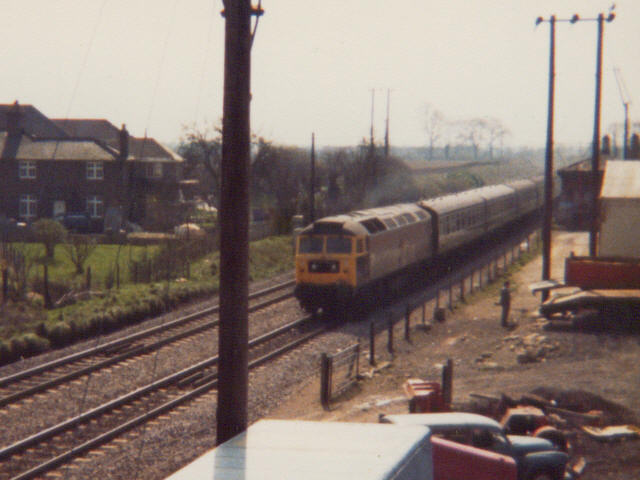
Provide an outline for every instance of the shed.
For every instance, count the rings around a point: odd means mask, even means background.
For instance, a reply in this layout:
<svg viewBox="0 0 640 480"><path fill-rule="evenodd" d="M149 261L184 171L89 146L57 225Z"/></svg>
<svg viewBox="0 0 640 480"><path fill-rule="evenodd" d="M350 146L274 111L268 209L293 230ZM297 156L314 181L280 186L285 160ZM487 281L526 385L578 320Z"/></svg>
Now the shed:
<svg viewBox="0 0 640 480"><path fill-rule="evenodd" d="M598 255L602 257L615 257L640 258L640 196L640 161L630 161L609 161L606 166L600 198L600 234Z"/></svg>

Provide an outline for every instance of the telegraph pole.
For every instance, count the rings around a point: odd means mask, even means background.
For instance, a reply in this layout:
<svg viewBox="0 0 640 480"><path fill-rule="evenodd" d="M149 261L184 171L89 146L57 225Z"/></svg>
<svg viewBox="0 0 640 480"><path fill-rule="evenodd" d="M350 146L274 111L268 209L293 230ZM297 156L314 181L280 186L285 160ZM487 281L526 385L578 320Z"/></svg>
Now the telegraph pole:
<svg viewBox="0 0 640 480"><path fill-rule="evenodd" d="M553 135L554 113L554 94L555 72L555 26L556 18L553 14L549 19L550 25L550 43L549 66L548 103L548 110L547 133L545 163L545 180L544 195L545 193L543 232L543 248L542 257L543 261L542 270L542 280L549 280L551 272L551 236L553 205ZM542 297L544 302L548 297L548 291L545 290Z"/></svg>
<svg viewBox="0 0 640 480"><path fill-rule="evenodd" d="M593 139L592 146L592 192L591 207L592 215L589 242L589 255L593 257L597 256L598 213L598 205L600 170L600 124L601 102L602 59L602 45L604 16L601 12L598 17L598 34L597 49L596 72L596 84Z"/></svg>
<svg viewBox="0 0 640 480"><path fill-rule="evenodd" d="M595 98L594 127L592 147L591 182L592 183L591 202L591 209L592 215L589 240L589 256L597 256L597 246L599 225L598 210L598 201L600 182L600 124L601 100L602 65L604 22L610 22L614 20L615 16L612 8L606 18L601 12L597 18L579 19L582 21L597 21L598 25L597 50L596 61L596 87Z"/></svg>
<svg viewBox="0 0 640 480"><path fill-rule="evenodd" d="M388 160L390 151L389 135L389 131L390 101L390 88L387 91L387 109L385 135L385 145L384 149L385 155L385 159Z"/></svg>
<svg viewBox="0 0 640 480"><path fill-rule="evenodd" d="M310 184L310 196L309 201L310 205L309 214L309 223L313 223L315 220L315 133L312 133L311 140L311 161Z"/></svg>
<svg viewBox="0 0 640 480"><path fill-rule="evenodd" d="M248 254L250 145L250 58L252 38L251 27L251 15L259 16L262 12L261 8L253 9L250 0L223 0L224 8L222 14L225 19L225 46L221 186L220 211L220 281L218 391L217 418L217 444L222 443L247 428L248 378Z"/></svg>
<svg viewBox="0 0 640 480"><path fill-rule="evenodd" d="M370 136L369 159L372 171L372 182L374 186L377 185L377 161L375 153L374 126L374 115L375 93L375 89L371 89L371 115Z"/></svg>

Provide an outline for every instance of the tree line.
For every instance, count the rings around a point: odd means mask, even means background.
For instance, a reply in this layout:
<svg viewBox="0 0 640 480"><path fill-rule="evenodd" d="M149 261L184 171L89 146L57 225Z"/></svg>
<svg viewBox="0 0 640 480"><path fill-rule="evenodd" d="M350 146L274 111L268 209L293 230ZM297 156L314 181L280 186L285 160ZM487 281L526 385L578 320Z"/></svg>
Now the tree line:
<svg viewBox="0 0 640 480"><path fill-rule="evenodd" d="M317 217L368 207L413 200L421 195L420 188L414 182L409 168L399 159L393 156L386 156L382 148L372 146L364 140L357 147L325 148L319 151L315 167L314 207ZM291 228L291 218L296 214L309 212L311 204L310 150L297 147L277 145L262 137L254 137L252 143L251 178L251 205L268 211L277 233L289 233ZM218 125L208 124L201 127L191 126L186 128L177 152L185 159L185 178L196 178L200 181L197 194L214 206L219 206L222 148L221 131Z"/></svg>

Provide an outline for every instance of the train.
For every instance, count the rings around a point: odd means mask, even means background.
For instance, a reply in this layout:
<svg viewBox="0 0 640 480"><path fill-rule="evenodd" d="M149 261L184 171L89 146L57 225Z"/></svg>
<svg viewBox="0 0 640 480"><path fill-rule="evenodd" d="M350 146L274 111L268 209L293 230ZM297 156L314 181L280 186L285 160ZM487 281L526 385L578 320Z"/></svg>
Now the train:
<svg viewBox="0 0 640 480"><path fill-rule="evenodd" d="M456 253L470 248L478 242L505 230L519 221L539 212L544 202L544 183L542 177L483 187L415 202L365 209L318 219L300 231L295 240L295 295L303 309L309 312L326 311L364 306L394 293L417 276L428 278L430 269L440 260L449 258Z"/></svg>

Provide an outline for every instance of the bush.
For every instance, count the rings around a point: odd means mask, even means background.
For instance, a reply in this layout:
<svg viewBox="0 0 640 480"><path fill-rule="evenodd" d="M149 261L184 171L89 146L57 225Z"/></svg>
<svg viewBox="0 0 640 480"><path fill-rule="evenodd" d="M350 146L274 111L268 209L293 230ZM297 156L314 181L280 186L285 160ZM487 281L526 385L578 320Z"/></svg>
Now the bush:
<svg viewBox="0 0 640 480"><path fill-rule="evenodd" d="M50 348L50 341L34 333L28 333L21 336L24 342L25 348L24 355L31 355L43 352Z"/></svg>
<svg viewBox="0 0 640 480"><path fill-rule="evenodd" d="M36 239L44 245L47 259L52 260L54 257L54 249L57 244L65 241L67 236L67 231L64 226L55 220L47 219L40 219L33 223L33 229Z"/></svg>
<svg viewBox="0 0 640 480"><path fill-rule="evenodd" d="M71 343L72 337L72 330L69 324L65 322L58 322L47 328L47 336L51 343L55 346L59 347Z"/></svg>
<svg viewBox="0 0 640 480"><path fill-rule="evenodd" d="M7 342L3 340L0 340L0 364L2 364L10 362L14 357L13 353L11 349L11 345Z"/></svg>

